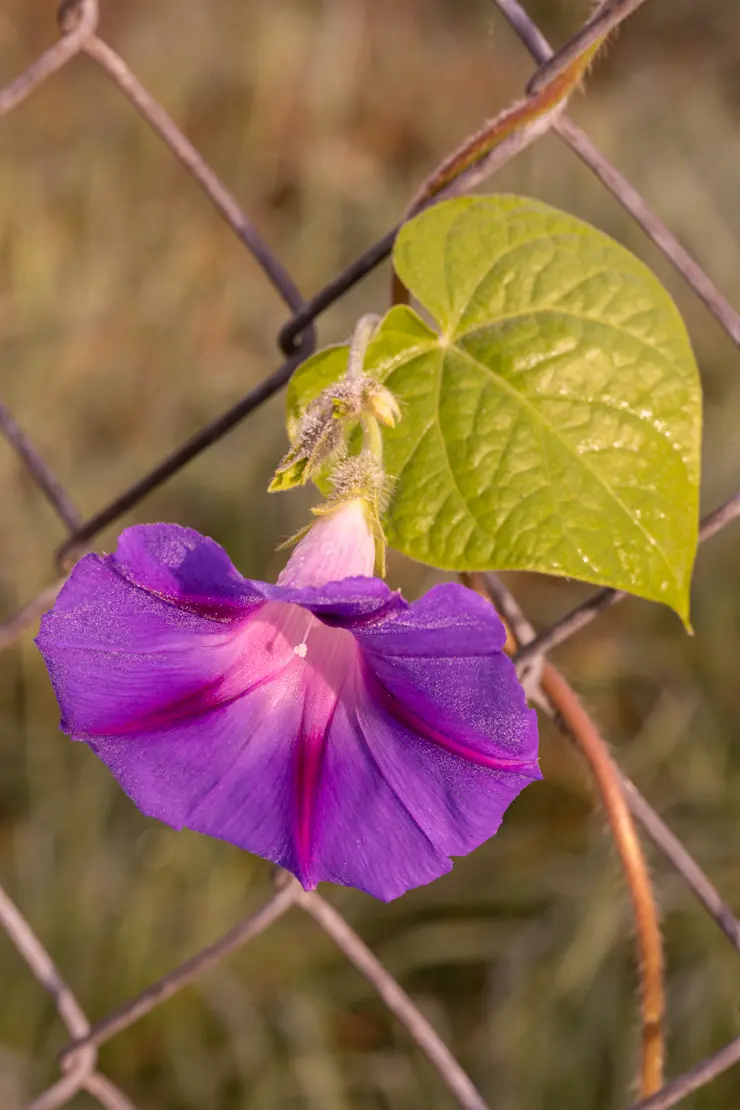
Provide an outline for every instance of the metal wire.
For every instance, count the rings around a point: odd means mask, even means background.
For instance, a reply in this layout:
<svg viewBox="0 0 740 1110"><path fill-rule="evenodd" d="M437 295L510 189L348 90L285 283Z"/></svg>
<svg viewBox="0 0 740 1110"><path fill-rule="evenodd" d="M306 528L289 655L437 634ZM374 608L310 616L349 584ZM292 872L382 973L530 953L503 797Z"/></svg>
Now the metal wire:
<svg viewBox="0 0 740 1110"><path fill-rule="evenodd" d="M315 348L314 321L390 254L399 223L308 300L304 300L284 267L231 193L158 102L144 88L119 55L97 35L99 0L62 0L58 15L61 37L0 93L1 118L82 52L94 61L166 144L254 258L291 313L275 340L284 360L271 375L84 522L69 495L5 407L0 404L0 432L67 529L68 537L56 555L63 569L88 542L247 417L287 383L294 370ZM487 1110L481 1095L416 1005L341 916L318 895L303 893L293 881L280 877L276 893L260 910L242 920L221 938L93 1026L21 912L0 887L0 923L31 972L50 996L72 1039L59 1057L63 1075L32 1102L27 1110L56 1110L83 1088L107 1110L134 1110L127 1096L97 1070L97 1048L162 1003L218 961L264 932L288 910L302 909L332 938L344 954L378 991L380 997L426 1055L460 1105L468 1110ZM619 200L687 281L736 344L740 345L740 316L625 178L562 112L554 112L547 122L455 180L436 200L468 189L548 128L561 137ZM530 94L547 85L587 47L638 7L644 0L606 0L589 21L556 54L517 0L493 0L540 65L526 87ZM622 778L622 787L635 817L735 947L740 951L740 924L699 865L630 781ZM627 595L622 591L602 590L537 635L509 593L494 576L487 576L488 587L523 645L515 659L536 669L537 661ZM633 1110L666 1110L740 1060L740 1037L663 1088L656 1096L634 1105ZM50 606L63 581L55 582L0 626L0 650L8 646ZM703 520L700 537L704 543L740 515L740 493Z"/></svg>

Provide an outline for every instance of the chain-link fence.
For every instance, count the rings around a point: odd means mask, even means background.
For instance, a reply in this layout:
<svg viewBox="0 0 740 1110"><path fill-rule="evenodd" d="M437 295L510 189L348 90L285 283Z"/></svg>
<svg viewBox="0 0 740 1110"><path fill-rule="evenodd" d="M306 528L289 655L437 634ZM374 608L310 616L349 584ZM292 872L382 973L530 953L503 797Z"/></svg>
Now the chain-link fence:
<svg viewBox="0 0 740 1110"><path fill-rule="evenodd" d="M93 60L165 143L236 234L278 292L290 315L276 339L283 361L260 384L89 519L82 519L69 496L8 411L0 405L0 429L68 530L68 538L55 556L62 573L96 536L278 392L315 346L314 321L391 253L396 226L306 302L231 193L156 100L143 87L120 56L97 33L99 0L62 0L59 11L61 38L0 93L0 117L8 112L82 53ZM275 893L261 909L114 1012L92 1025L23 914L0 889L0 922L38 982L50 994L71 1039L61 1055L61 1078L32 1102L32 1110L54 1110L84 1089L110 1110L131 1108L130 1100L97 1069L98 1047L116 1036L232 952L254 939L291 909L309 914L364 976L428 1058L460 1105L471 1110L485 1110L486 1103L425 1016L339 913L316 893L307 894L287 876L277 875ZM650 209L642 197L564 112L565 98L534 123L526 122L501 142L486 146L484 131L445 161L445 171L435 174L422 197L438 199L468 191L549 129L571 148L646 232L736 343L740 346L740 318L707 276ZM547 652L573 635L626 595L619 591L602 589L550 627L536 633L503 585L489 574L472 583L489 594L508 623L518 647L515 657L534 700L568 732L591 727L582 709L573 712L573 693L545 659ZM554 84L583 50L637 8L644 0L608 0L555 56L542 34L516 0L494 1L540 66L526 88L527 98ZM630 781L621 777L618 786L634 817L739 952L740 924L702 870ZM677 1103L740 1060L740 1037L632 1109L661 1110ZM8 646L51 605L63 578L0 626L0 649ZM702 523L701 539L704 543L740 515L740 493L710 514Z"/></svg>

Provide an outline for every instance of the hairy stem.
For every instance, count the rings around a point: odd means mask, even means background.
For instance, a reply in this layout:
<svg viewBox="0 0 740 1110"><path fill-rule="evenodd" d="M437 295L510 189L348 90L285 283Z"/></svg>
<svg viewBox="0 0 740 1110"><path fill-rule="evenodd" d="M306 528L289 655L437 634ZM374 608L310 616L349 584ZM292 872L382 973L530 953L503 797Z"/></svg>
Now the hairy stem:
<svg viewBox="0 0 740 1110"><path fill-rule="evenodd" d="M560 715L588 764L599 791L620 858L632 902L640 960L642 1036L640 1095L645 1098L659 1090L663 1081L664 1049L663 1025L665 1005L663 978L662 942L656 902L646 860L619 778L619 773L606 743L570 685L552 664L544 662L540 687Z"/></svg>
<svg viewBox="0 0 740 1110"><path fill-rule="evenodd" d="M365 357L368 346L377 328L380 319L378 315L370 313L361 316L355 327L351 342L346 376L348 380L359 380L363 375Z"/></svg>
<svg viewBox="0 0 740 1110"><path fill-rule="evenodd" d="M602 800L619 855L632 902L639 958L642 1044L640 1074L640 1097L646 1098L658 1091L663 1084L664 1046L663 1024L665 1008L662 943L657 906L647 864L623 787L619 770L596 726L568 682L550 662L545 659L538 677L539 690L546 702L549 712L575 743L586 760ZM466 574L460 576L464 583L489 599L502 614L507 632L506 651L514 655L520 642L534 639L535 632L512 598L494 575Z"/></svg>

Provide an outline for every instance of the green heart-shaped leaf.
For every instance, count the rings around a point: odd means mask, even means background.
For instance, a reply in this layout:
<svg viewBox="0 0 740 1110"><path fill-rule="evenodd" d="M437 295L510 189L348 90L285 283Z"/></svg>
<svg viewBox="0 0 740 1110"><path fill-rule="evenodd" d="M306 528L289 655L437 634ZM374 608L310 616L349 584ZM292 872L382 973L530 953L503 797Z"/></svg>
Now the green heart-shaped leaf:
<svg viewBox="0 0 740 1110"><path fill-rule="evenodd" d="M684 323L668 294L645 266L617 243L580 221L536 201L510 196L448 200L405 224L396 241L393 260L401 280L438 322L439 334L406 307L390 310L370 345L366 370L392 390L402 407L402 420L384 433L385 459L396 485L386 521L390 544L420 561L452 570L519 569L562 575L619 588L671 605L688 622L688 593L697 540L702 390ZM293 376L288 397L289 423L346 366L347 348L334 348L311 359Z"/></svg>

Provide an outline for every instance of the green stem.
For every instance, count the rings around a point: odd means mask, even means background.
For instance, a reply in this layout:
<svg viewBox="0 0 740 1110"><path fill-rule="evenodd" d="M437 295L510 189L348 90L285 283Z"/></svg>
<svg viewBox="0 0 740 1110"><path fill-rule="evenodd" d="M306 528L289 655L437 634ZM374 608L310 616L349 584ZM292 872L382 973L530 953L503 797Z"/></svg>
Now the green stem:
<svg viewBox="0 0 740 1110"><path fill-rule="evenodd" d="M364 414L361 421L363 436L363 449L369 453L382 469L383 461L383 452L382 435L379 423L375 417L368 414Z"/></svg>
<svg viewBox="0 0 740 1110"><path fill-rule="evenodd" d="M377 314L366 314L360 318L355 328L352 338L346 376L348 380L358 380L363 376L364 362L368 346L374 334L380 319Z"/></svg>

